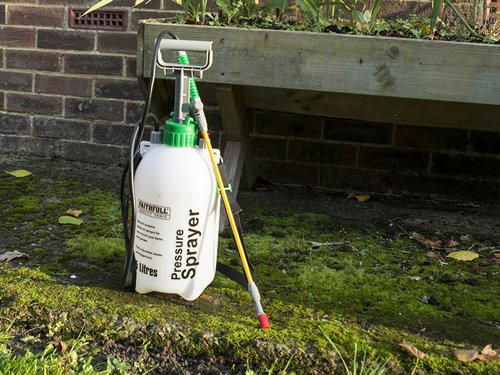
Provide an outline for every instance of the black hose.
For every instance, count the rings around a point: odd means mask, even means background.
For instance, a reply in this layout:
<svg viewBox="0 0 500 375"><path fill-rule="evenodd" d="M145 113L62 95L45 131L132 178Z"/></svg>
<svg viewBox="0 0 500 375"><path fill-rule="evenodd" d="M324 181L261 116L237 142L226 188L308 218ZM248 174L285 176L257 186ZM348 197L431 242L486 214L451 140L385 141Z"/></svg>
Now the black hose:
<svg viewBox="0 0 500 375"><path fill-rule="evenodd" d="M156 65L161 41L166 34L170 35L173 39L178 39L176 35L171 32L163 31L158 36L155 42L151 65L151 72L144 109L141 118L136 124L131 137L130 148L130 156L122 174L120 192L123 228L125 241L125 247L126 251L124 264L122 284L124 288L133 290L135 287L135 280L136 266L133 248L133 238L135 230L135 205L134 180L135 170L140 162L140 157L139 153L140 143L143 137L145 124L149 118L153 118L154 122L153 127L155 131L159 131L160 124L158 119L154 114L150 113L151 102L152 98L156 73ZM130 207L132 207L130 219L131 223L129 232L129 213ZM128 179L129 187L128 192L126 192L126 183Z"/></svg>

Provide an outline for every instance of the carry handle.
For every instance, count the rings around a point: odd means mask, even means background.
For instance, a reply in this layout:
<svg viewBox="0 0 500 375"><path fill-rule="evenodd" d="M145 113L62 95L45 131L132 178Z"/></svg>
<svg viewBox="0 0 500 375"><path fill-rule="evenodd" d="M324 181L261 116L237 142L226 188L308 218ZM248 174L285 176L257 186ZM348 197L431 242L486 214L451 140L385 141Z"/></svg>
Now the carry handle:
<svg viewBox="0 0 500 375"><path fill-rule="evenodd" d="M197 41L173 39L165 38L160 41L159 51L157 61L157 66L163 69L178 71L180 70L194 73L195 72L201 73L203 71L209 69L212 64L213 59L212 57L213 53L212 48L213 41ZM205 61L198 65L192 64L187 65L178 63L178 61L165 61L161 53L168 50L172 51L197 52L205 52Z"/></svg>

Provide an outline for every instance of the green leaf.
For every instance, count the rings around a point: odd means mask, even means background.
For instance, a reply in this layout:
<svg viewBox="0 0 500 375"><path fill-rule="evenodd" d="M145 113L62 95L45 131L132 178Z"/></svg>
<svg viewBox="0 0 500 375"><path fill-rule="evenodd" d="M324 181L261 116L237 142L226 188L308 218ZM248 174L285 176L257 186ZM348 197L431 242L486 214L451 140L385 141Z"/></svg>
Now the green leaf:
<svg viewBox="0 0 500 375"><path fill-rule="evenodd" d="M363 20L363 24L367 24L370 21L371 17L371 11L369 10L367 10L363 12L363 17L362 15Z"/></svg>
<svg viewBox="0 0 500 375"><path fill-rule="evenodd" d="M81 219L69 216L64 215L64 216L59 217L58 221L60 225L61 224L67 224L76 225L80 225L84 222Z"/></svg>
<svg viewBox="0 0 500 375"><path fill-rule="evenodd" d="M471 261L479 257L479 256L480 255L475 252L471 251L455 251L447 255L447 257L463 261Z"/></svg>
<svg viewBox="0 0 500 375"><path fill-rule="evenodd" d="M357 22L361 24L364 24L363 14L358 10L357 9L353 9L352 14L352 16L355 22Z"/></svg>
<svg viewBox="0 0 500 375"><path fill-rule="evenodd" d="M13 170L11 171L5 171L6 173L16 177L18 177L20 178L28 176L32 174L33 173L26 170Z"/></svg>
<svg viewBox="0 0 500 375"><path fill-rule="evenodd" d="M437 24L437 21L441 14L443 0L432 0L432 11L430 27L430 34L433 35Z"/></svg>
<svg viewBox="0 0 500 375"><path fill-rule="evenodd" d="M112 2L114 0L101 0L82 14L82 17L87 14L98 9L103 7L108 4Z"/></svg>

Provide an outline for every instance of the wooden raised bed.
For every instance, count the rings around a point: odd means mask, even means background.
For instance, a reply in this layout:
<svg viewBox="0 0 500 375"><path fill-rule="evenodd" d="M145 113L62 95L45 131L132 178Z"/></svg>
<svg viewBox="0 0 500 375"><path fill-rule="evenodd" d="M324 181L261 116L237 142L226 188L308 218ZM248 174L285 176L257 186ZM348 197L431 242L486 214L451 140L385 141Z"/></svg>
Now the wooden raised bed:
<svg viewBox="0 0 500 375"><path fill-rule="evenodd" d="M213 41L214 64L203 76L203 82L214 88L229 141L225 154L231 153L232 141L239 148L244 141L245 108L250 108L382 122L453 128L500 131L500 45L493 45L316 33L168 24L150 19L140 23L138 33L138 49L137 72L140 81L144 86L148 80L154 40L163 29L173 32L181 39ZM155 106L160 115L166 113L170 84L160 85ZM245 147L235 154L241 165ZM161 77L163 73L159 70L156 77ZM239 181L238 170L235 176Z"/></svg>

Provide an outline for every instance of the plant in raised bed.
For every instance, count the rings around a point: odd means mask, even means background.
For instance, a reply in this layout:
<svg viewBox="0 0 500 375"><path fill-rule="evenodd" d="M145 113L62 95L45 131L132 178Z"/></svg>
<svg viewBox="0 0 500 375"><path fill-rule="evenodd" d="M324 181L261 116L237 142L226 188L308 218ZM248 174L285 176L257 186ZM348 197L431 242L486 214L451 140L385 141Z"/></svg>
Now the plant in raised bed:
<svg viewBox="0 0 500 375"><path fill-rule="evenodd" d="M220 12L212 13L207 11L207 0L171 0L184 8L184 14L176 21L180 23L217 26L231 26L291 30L302 30L351 34L408 37L412 38L485 42L490 43L498 42L500 35L497 15L488 20L478 23L478 14L483 2L476 0L471 4L471 20L468 21L451 0L432 0L432 12L429 18L421 15L411 16L407 19L385 20L378 17L383 3L379 0L345 0L333 1L313 0L296 0L296 5L291 5L285 0L215 0ZM109 4L114 0L101 0L85 12L91 12ZM457 18L454 23L444 23L444 13L448 10ZM142 4L146 0L136 0L135 6Z"/></svg>

